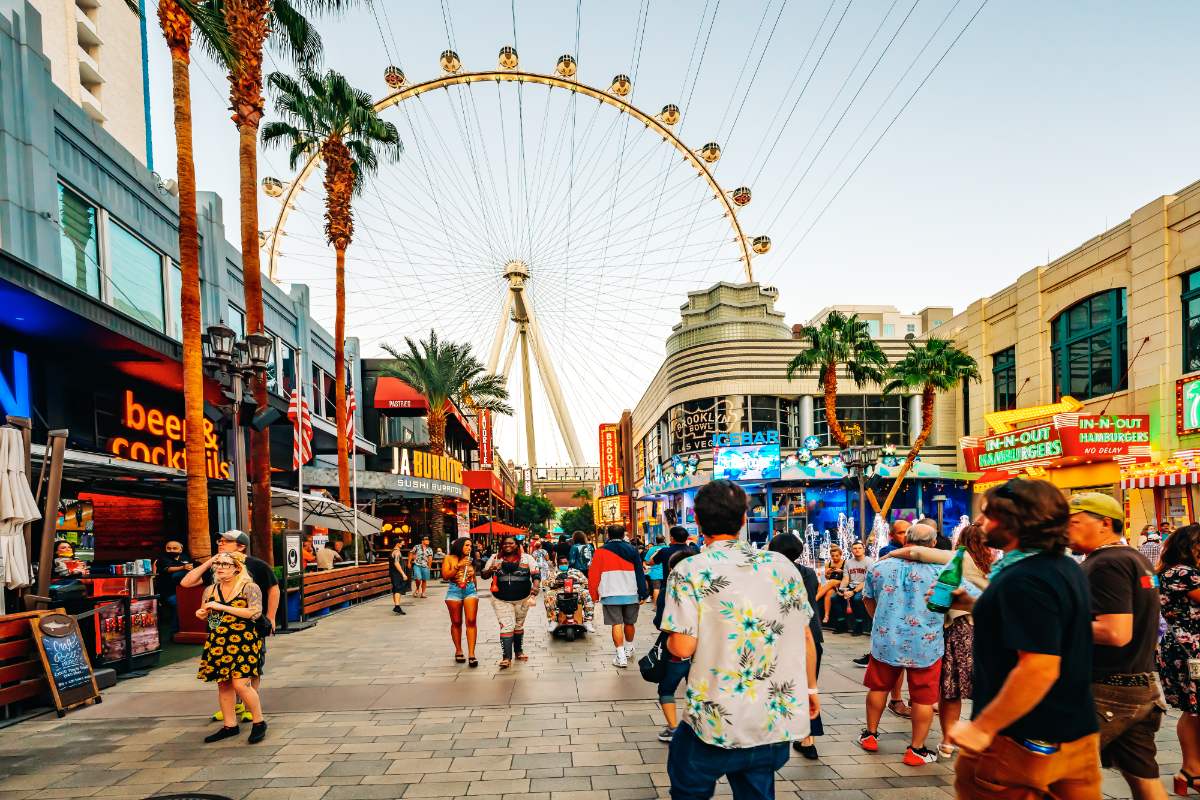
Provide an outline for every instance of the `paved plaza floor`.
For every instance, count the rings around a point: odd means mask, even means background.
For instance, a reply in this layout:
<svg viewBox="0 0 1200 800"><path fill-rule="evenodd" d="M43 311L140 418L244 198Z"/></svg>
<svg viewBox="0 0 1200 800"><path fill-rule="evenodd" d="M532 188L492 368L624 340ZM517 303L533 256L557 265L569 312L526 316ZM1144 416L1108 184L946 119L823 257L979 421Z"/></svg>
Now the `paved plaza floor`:
<svg viewBox="0 0 1200 800"><path fill-rule="evenodd" d="M201 739L216 728L207 718L216 707L216 688L196 681L196 658L165 667L105 691L103 703L59 718L50 714L0 730L0 800L45 800L88 797L136 800L193 791L236 800L350 800L376 798L482 798L488 800L644 800L668 796L666 746L654 738L663 725L652 686L642 681L636 669L615 669L607 630L573 643L549 641L540 613L531 614L525 639L530 661L499 671L498 626L485 595L480 605L479 669L454 664L441 586L427 600L406 599L407 616L396 616L385 597L324 618L313 629L271 639L263 696L270 729L266 741L250 747L242 738L207 746ZM827 735L817 740L821 760L812 763L797 755L778 773L777 797L914 800L951 797L952 763L943 762L914 769L901 764L909 723L889 713L883 718L880 754L864 754L854 742L863 724L862 671L850 662L868 649L866 638L828 637L821 681ZM1180 759L1173 717L1160 734L1160 763L1168 779ZM1127 789L1116 773L1105 773L1106 796L1128 797ZM651 609L645 606L637 642L640 649L652 640Z"/></svg>

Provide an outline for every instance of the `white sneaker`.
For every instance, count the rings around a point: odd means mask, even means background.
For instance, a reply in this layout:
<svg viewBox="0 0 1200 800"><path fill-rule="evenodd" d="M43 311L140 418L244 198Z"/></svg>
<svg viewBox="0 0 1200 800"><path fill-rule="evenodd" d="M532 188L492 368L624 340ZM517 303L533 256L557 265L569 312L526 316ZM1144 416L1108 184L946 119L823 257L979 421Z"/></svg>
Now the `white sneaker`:
<svg viewBox="0 0 1200 800"><path fill-rule="evenodd" d="M616 656L612 662L614 666L623 669L628 667L628 659L622 656Z"/></svg>
<svg viewBox="0 0 1200 800"><path fill-rule="evenodd" d="M552 633L557 629L557 623L552 620L547 620L547 632Z"/></svg>
<svg viewBox="0 0 1200 800"><path fill-rule="evenodd" d="M634 646L631 644L627 644L624 646L625 658L628 660L633 658L634 652Z"/></svg>
<svg viewBox="0 0 1200 800"><path fill-rule="evenodd" d="M585 628L588 633L595 633L595 629L593 624L590 620L585 623Z"/></svg>

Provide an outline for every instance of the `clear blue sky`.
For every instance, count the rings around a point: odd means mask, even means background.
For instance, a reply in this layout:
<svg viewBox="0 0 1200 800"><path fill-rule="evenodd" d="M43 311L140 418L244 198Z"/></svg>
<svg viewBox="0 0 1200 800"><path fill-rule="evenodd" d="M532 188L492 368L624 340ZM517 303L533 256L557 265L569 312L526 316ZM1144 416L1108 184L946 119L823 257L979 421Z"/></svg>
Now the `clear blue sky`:
<svg viewBox="0 0 1200 800"><path fill-rule="evenodd" d="M909 312L930 304L960 308L1116 223L1147 202L1200 179L1200 158L1194 142L1200 116L1194 73L1194 32L1200 28L1200 6L1184 1L1159 2L991 0L816 224L817 215L977 7L975 0L848 0L740 0L615 0L580 4L579 57L581 80L604 88L615 73L634 71L639 10L649 7L632 100L650 111L669 101L687 107L679 135L694 148L713 138L725 148L715 176L727 188L748 182L755 200L738 215L748 233L768 233L776 247L755 262L756 277L780 287L780 306L792 324L833 303L889 303ZM432 78L448 38L441 3L375 0L383 31L365 7L323 27L327 65L378 96L383 94L382 69L395 61L415 80ZM223 194L228 232L237 231L235 132L227 117L223 76L201 57L193 81L199 186ZM640 271L625 300L662 294L662 314L645 330L613 326L617 336L634 337L647 366L628 375L632 387L604 393L601 408L577 424L585 441L594 438L593 418L634 403L661 359L661 342L688 287L649 268ZM576 3L518 0L516 41L524 68L548 72L559 54L576 50ZM515 41L509 3L446 1L455 46L467 68L492 68L499 47ZM166 48L152 32L152 84L157 168L165 177L175 172ZM355 315L353 301L349 332L387 341L418 333L397 322L382 333L369 330L374 319ZM406 142L412 160L415 145L454 147L457 139L430 118L424 143ZM260 161L262 174L288 176L281 153ZM944 25L904 80L900 78L944 17ZM811 72L811 80L787 127L780 126ZM269 227L277 207L264 201L260 228ZM850 99L881 53L883 58L852 104ZM828 41L828 49L814 73L812 65ZM716 270L703 278L738 277ZM628 224L641 225L634 207Z"/></svg>

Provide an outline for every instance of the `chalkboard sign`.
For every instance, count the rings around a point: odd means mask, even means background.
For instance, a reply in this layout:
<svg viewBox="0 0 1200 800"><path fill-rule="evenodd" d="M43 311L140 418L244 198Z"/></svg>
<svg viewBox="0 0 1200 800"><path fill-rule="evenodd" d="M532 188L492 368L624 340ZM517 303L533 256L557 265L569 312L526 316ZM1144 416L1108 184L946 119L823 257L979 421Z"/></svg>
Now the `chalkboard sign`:
<svg viewBox="0 0 1200 800"><path fill-rule="evenodd" d="M100 695L77 623L72 617L61 613L52 613L30 621L34 639L37 645L59 716L63 716L66 709L93 699L100 702Z"/></svg>

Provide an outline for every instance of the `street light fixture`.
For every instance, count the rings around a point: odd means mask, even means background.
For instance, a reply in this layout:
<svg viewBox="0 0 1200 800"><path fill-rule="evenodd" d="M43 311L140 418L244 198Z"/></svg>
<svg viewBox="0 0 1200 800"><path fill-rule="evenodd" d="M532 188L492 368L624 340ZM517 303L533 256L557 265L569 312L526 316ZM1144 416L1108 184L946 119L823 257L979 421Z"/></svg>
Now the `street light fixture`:
<svg viewBox="0 0 1200 800"><path fill-rule="evenodd" d="M859 501L859 539L865 543L867 529L865 522L866 507L865 488L865 480L875 473L880 458L882 454L882 448L875 445L852 445L840 451L840 458L849 475L857 478Z"/></svg>
<svg viewBox="0 0 1200 800"><path fill-rule="evenodd" d="M233 397L231 414L234 445L234 460L232 480L234 484L236 523L240 530L247 531L249 527L248 495L246 481L246 456L244 439L241 430L241 418L244 384L251 377L261 377L272 360L273 339L263 333L251 333L237 341L235 331L221 322L209 327L202 339L208 350L206 365L222 383L231 389Z"/></svg>

